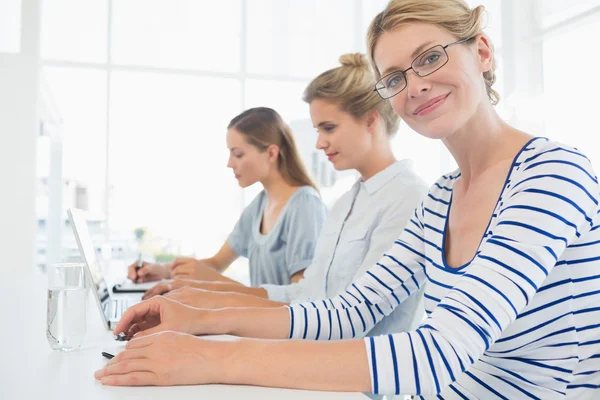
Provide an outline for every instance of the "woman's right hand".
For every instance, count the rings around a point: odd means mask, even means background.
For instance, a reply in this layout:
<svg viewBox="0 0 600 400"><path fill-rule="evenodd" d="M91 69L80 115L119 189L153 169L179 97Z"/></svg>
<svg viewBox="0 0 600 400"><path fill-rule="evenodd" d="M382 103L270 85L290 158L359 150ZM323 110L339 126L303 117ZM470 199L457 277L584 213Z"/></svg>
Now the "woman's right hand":
<svg viewBox="0 0 600 400"><path fill-rule="evenodd" d="M146 336L154 333L166 331L173 331L186 333L195 335L209 333L202 330L201 327L207 325L206 318L210 311L187 306L176 301L160 296L142 302L130 307L124 314L114 330L114 334L124 333L128 335L136 335L136 337Z"/></svg>
<svg viewBox="0 0 600 400"><path fill-rule="evenodd" d="M142 267L138 268L137 261L128 267L128 278L136 283L140 283L152 281L156 281L169 278L170 276L170 272L168 266L154 263L143 262Z"/></svg>

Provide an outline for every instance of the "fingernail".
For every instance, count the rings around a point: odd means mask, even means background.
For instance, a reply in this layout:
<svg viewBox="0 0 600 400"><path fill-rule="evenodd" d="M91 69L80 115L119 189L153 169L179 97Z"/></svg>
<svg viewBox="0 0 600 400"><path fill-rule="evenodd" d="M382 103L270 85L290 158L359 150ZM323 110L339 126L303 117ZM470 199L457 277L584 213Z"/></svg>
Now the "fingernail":
<svg viewBox="0 0 600 400"><path fill-rule="evenodd" d="M94 374L95 379L100 380L103 375L104 369L99 369L101 370L97 370Z"/></svg>
<svg viewBox="0 0 600 400"><path fill-rule="evenodd" d="M100 380L103 385L110 385L111 381L111 378L109 377L104 377Z"/></svg>

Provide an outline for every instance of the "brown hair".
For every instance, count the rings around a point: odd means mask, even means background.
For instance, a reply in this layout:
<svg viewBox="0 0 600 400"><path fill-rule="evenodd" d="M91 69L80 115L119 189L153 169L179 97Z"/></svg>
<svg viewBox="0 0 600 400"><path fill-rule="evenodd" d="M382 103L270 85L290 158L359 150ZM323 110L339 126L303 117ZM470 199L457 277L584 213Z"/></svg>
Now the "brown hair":
<svg viewBox="0 0 600 400"><path fill-rule="evenodd" d="M381 76L374 62L374 52L376 44L383 33L395 29L403 23L414 22L422 22L436 25L453 35L459 40L470 38L482 32L484 21L485 8L481 5L471 9L464 0L391 0L385 9L374 18L368 30L368 50L372 65L378 80ZM489 100L494 106L499 102L500 96L492 87L496 80L495 71L497 65L494 57L491 69L483 74ZM493 52L495 47L490 43Z"/></svg>
<svg viewBox="0 0 600 400"><path fill-rule="evenodd" d="M234 129L244 136L247 142L257 148L261 151L265 151L270 145L274 145L278 146L279 150L277 161L277 167L286 182L293 186L310 186L316 189L316 186L309 176L300 157L292 132L290 128L276 111L270 108L264 107L257 107L246 110L231 120L227 129Z"/></svg>
<svg viewBox="0 0 600 400"><path fill-rule="evenodd" d="M341 55L339 61L341 65L321 74L310 83L305 90L303 100L309 104L316 99L327 99L339 104L341 110L357 118L363 117L366 113L374 110L378 112L384 122L385 133L390 136L396 133L399 123L399 117L393 110L389 102L383 101L377 93L373 91L376 81L365 56L359 53Z"/></svg>

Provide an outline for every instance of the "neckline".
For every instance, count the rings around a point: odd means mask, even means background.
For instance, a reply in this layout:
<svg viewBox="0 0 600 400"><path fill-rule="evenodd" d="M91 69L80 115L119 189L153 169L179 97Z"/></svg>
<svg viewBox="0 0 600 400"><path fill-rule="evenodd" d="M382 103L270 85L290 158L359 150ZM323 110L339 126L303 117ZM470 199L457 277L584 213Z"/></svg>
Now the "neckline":
<svg viewBox="0 0 600 400"><path fill-rule="evenodd" d="M258 222L255 227L255 232L258 238L262 240L266 240L271 234L277 228L284 216L287 211L289 205L295 196L300 192L304 190L308 186L299 186L294 192L287 200L283 208L277 218L276 222L269 231L265 234L261 233L261 228L268 199L267 200L266 192L263 191L264 195L264 199L260 209Z"/></svg>
<svg viewBox="0 0 600 400"><path fill-rule="evenodd" d="M442 244L441 248L443 265L446 271L457 274L470 265L480 252L480 248L492 222L499 204L507 188L507 186L515 168L518 164L518 159L531 143L539 139L545 139L542 137L534 137L527 142L526 142L514 157L504 183L493 210L475 253L471 259L471 260L458 267L452 267L448 265L446 258L446 237L451 207L453 198L454 182L452 183L449 203L446 212L446 218L442 238ZM457 179L460 175L460 171L457 177Z"/></svg>

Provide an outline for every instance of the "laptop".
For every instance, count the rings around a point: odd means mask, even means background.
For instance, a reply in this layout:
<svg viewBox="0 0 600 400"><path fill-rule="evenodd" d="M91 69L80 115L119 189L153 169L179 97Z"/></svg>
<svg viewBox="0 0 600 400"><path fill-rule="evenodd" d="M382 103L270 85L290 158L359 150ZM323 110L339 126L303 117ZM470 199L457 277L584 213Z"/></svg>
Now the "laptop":
<svg viewBox="0 0 600 400"><path fill-rule="evenodd" d="M114 296L108 287L104 278L101 267L97 259L95 249L87 226L87 222L83 210L73 209L67 211L71 223L72 229L74 234L80 251L83 256L87 269L89 281L92 282L92 290L101 314L106 329L112 330L116 325L127 308L141 301L141 295L118 296Z"/></svg>

